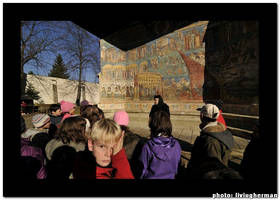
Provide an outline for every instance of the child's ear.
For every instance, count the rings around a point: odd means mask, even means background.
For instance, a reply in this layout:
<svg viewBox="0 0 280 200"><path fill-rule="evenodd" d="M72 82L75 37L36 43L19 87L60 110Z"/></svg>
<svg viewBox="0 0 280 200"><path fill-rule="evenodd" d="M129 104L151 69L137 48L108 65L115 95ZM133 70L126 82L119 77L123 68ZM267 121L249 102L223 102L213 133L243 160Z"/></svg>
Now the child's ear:
<svg viewBox="0 0 280 200"><path fill-rule="evenodd" d="M91 151L93 151L93 142L91 138L89 138L88 141L88 149Z"/></svg>

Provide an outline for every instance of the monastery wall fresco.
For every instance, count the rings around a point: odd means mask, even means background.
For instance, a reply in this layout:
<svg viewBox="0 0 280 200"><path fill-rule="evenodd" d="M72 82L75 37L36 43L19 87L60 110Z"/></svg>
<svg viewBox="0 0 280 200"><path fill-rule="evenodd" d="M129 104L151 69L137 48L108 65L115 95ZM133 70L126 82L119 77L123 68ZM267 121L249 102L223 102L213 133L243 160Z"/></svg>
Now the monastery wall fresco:
<svg viewBox="0 0 280 200"><path fill-rule="evenodd" d="M134 49L125 52L117 48L103 40L100 40L101 56L100 89L100 107L105 110L123 108L129 111L142 112L149 112L153 102L153 95L160 94L170 107L170 111L174 113L183 113L196 112L196 108L202 104L203 100L203 92L202 88L204 83L205 47L203 40L205 32L207 28L208 20L195 23Z"/></svg>

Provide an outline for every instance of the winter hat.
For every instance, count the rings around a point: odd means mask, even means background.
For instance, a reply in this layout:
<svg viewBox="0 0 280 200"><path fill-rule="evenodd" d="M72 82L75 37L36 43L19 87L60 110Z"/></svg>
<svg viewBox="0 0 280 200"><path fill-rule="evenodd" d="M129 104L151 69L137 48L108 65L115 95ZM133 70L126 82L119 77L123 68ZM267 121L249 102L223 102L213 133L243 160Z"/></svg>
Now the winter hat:
<svg viewBox="0 0 280 200"><path fill-rule="evenodd" d="M219 115L219 110L217 106L213 104L208 104L204 105L201 109L197 109L200 110L201 114L205 117L212 119L217 119Z"/></svg>
<svg viewBox="0 0 280 200"><path fill-rule="evenodd" d="M62 100L60 103L61 107L61 111L64 113L68 112L73 108L75 107L75 103L74 105L73 103Z"/></svg>
<svg viewBox="0 0 280 200"><path fill-rule="evenodd" d="M37 114L32 117L32 121L33 125L37 128L41 127L50 121L50 118L48 114Z"/></svg>
<svg viewBox="0 0 280 200"><path fill-rule="evenodd" d="M113 119L116 123L120 125L124 125L127 126L129 122L129 117L127 112L123 111L119 111L115 113Z"/></svg>
<svg viewBox="0 0 280 200"><path fill-rule="evenodd" d="M89 105L89 102L87 100L83 100L80 104L80 106L84 106Z"/></svg>

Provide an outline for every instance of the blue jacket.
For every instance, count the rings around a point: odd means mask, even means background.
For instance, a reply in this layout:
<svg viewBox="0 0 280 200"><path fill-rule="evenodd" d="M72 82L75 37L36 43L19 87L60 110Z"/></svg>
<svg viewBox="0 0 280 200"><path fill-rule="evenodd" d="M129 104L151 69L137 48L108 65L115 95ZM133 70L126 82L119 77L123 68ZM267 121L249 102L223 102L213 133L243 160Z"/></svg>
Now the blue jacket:
<svg viewBox="0 0 280 200"><path fill-rule="evenodd" d="M142 173L140 177L142 179L174 179L177 173L178 165L180 161L181 153L181 149L180 145L176 139L172 137L153 137L144 144L139 160L141 161L143 169L142 168Z"/></svg>

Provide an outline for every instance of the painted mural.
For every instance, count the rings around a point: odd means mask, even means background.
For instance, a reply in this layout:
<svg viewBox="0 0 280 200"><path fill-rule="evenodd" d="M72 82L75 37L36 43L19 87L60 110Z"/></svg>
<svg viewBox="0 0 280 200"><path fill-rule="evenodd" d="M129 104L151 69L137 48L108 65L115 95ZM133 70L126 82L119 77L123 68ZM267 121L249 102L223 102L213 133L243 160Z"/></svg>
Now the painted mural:
<svg viewBox="0 0 280 200"><path fill-rule="evenodd" d="M205 54L205 46L203 39L207 27L208 21L202 21L195 23L134 49L125 52L117 48L103 40L100 41L101 53L101 67L100 80L101 102L114 102L131 100L146 101L151 101L154 95L158 94L162 95L165 101L182 101L197 100L202 101L202 89L204 78Z"/></svg>

